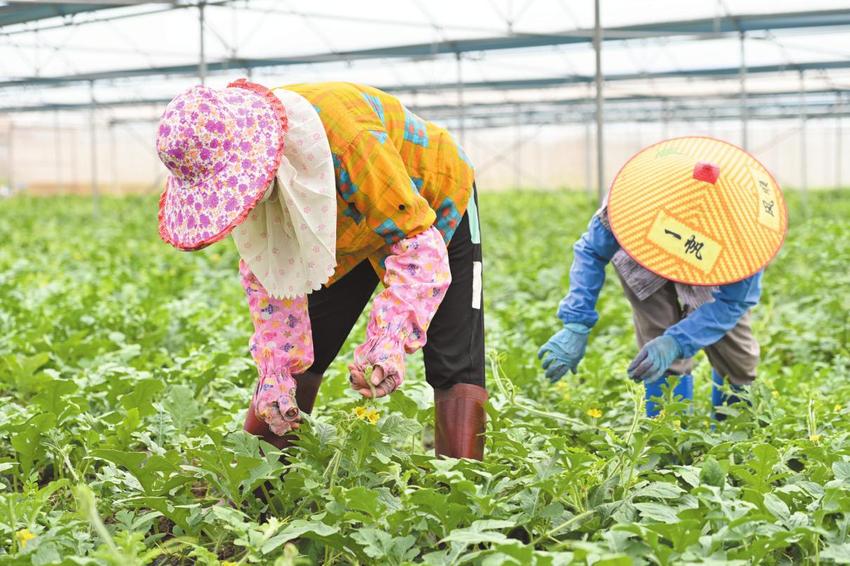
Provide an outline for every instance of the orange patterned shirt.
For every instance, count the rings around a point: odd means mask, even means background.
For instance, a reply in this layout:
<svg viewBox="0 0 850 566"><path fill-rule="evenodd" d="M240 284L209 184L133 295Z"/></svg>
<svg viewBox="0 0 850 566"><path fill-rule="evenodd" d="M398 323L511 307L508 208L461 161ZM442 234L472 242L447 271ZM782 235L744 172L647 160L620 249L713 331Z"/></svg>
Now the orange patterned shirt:
<svg viewBox="0 0 850 566"><path fill-rule="evenodd" d="M383 274L383 265L392 245L400 240L417 235L434 225L448 243L466 211L472 190L474 170L462 149L446 130L422 119L403 106L398 99L375 88L350 83L334 82L282 86L305 97L316 109L326 130L334 162L337 191L337 268L327 286L340 279L363 260L368 259L379 274Z"/></svg>

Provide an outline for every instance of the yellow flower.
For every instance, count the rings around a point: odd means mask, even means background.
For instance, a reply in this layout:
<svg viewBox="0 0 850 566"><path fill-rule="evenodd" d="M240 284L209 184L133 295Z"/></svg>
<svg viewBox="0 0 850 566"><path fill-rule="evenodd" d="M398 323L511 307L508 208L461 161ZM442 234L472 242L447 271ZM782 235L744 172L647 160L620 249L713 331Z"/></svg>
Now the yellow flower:
<svg viewBox="0 0 850 566"><path fill-rule="evenodd" d="M361 406L359 406L354 409L354 415L358 418L371 423L372 424L376 424L380 417L380 413L373 408L368 408Z"/></svg>
<svg viewBox="0 0 850 566"><path fill-rule="evenodd" d="M775 389L771 391L771 395L775 398L778 398L779 396L779 392Z"/></svg>
<svg viewBox="0 0 850 566"><path fill-rule="evenodd" d="M37 537L30 530L25 528L20 530L15 533L15 536L22 549L26 548L27 543Z"/></svg>
<svg viewBox="0 0 850 566"><path fill-rule="evenodd" d="M586 413L589 417L594 418L598 418L602 417L603 413L600 409L596 408L590 408L592 409L588 409Z"/></svg>
<svg viewBox="0 0 850 566"><path fill-rule="evenodd" d="M681 420L677 419L676 418L673 422L674 426L678 428L682 427L681 426Z"/></svg>
<svg viewBox="0 0 850 566"><path fill-rule="evenodd" d="M821 437L821 435L819 434L813 434L809 436L809 440L812 442L816 443L820 441Z"/></svg>
<svg viewBox="0 0 850 566"><path fill-rule="evenodd" d="M833 409L835 413L837 413L841 412L843 408L841 404L836 404Z"/></svg>

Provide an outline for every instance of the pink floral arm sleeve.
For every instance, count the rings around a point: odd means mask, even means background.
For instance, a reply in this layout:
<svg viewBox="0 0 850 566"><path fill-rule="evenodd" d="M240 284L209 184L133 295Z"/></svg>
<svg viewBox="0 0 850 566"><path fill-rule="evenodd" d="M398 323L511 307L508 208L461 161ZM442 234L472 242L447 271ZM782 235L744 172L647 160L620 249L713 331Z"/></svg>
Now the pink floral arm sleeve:
<svg viewBox="0 0 850 566"><path fill-rule="evenodd" d="M405 354L414 352L425 345L427 330L432 319L444 297L451 282L447 248L442 237L436 228L432 227L419 235L402 240L392 246L390 255L386 261L385 288L374 300L367 331L367 341L355 349L354 365L363 371L372 366L382 366L386 375L394 375L396 388L403 382L405 366Z"/></svg>
<svg viewBox="0 0 850 566"><path fill-rule="evenodd" d="M255 331L250 340L250 350L258 368L259 378L252 405L258 418L266 422L275 434L284 434L298 418L300 414L295 399L296 384L293 375L301 374L312 366L314 358L311 328L306 295L292 299L277 299L270 296L248 267L244 261L240 261L239 268L241 282L246 294Z"/></svg>

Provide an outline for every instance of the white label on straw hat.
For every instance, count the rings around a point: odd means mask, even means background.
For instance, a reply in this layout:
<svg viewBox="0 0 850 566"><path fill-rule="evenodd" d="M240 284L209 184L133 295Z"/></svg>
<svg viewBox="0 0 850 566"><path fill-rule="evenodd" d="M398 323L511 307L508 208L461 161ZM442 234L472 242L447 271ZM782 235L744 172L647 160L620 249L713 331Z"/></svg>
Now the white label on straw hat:
<svg viewBox="0 0 850 566"><path fill-rule="evenodd" d="M648 239L665 251L683 260L706 273L710 273L722 249L721 245L703 233L690 227L663 211L659 211L649 231Z"/></svg>
<svg viewBox="0 0 850 566"><path fill-rule="evenodd" d="M758 219L759 223L771 229L778 231L780 230L780 212L778 209L776 191L774 184L769 176L754 168L749 168L757 191L759 204Z"/></svg>

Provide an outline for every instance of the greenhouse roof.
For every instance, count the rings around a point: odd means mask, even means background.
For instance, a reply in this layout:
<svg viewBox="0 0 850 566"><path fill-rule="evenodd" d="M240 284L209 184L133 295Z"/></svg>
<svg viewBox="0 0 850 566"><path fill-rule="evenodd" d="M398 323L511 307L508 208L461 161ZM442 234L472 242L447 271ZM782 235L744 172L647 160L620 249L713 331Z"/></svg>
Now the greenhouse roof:
<svg viewBox="0 0 850 566"><path fill-rule="evenodd" d="M271 57L232 57L205 62L208 71L247 70L258 68L327 63L347 62L372 59L412 59L433 57L439 55L501 50L524 49L592 42L592 31L579 29L554 33L526 33L478 38L449 40L382 47ZM799 28L849 26L850 22L850 9L829 10L771 14L743 15L621 26L605 29L603 40L608 41L631 39L660 38L686 35L717 37L723 34ZM193 75L199 72L199 62L185 64L118 69L51 76L35 76L11 78L0 82L0 88L28 86L51 86L73 83L168 75ZM708 69L704 72L710 75L712 71Z"/></svg>
<svg viewBox="0 0 850 566"><path fill-rule="evenodd" d="M107 9L124 7L139 3L127 1L110 2L89 1L85 2L0 2L0 28L8 26L33 22L56 17L68 18L79 14L92 12Z"/></svg>

